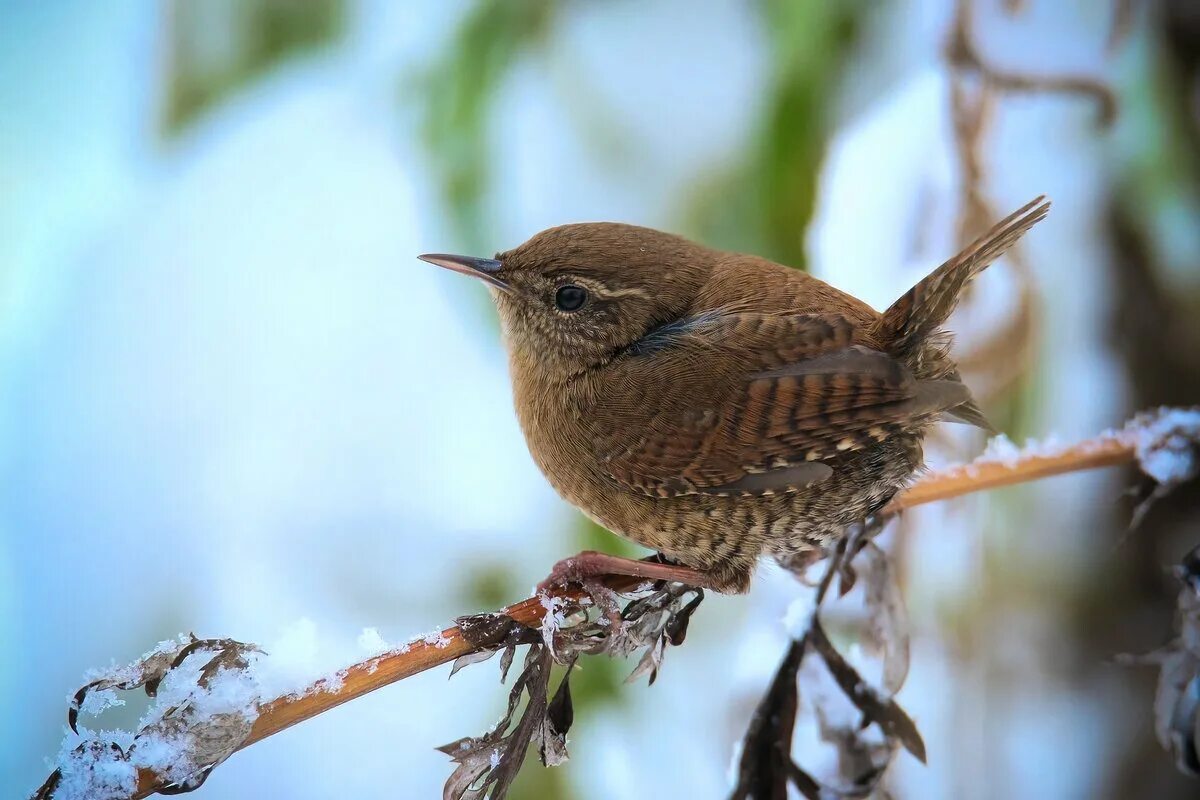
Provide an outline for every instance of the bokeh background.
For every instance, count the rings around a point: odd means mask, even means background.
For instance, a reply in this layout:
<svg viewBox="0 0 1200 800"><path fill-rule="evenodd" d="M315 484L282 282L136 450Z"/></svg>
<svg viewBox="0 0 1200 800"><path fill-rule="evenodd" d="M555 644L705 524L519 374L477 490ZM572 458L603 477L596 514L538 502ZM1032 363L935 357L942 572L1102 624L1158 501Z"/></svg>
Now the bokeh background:
<svg viewBox="0 0 1200 800"><path fill-rule="evenodd" d="M1197 113L1200 18L1189 0L923 0L916 2L533 0L416 3L385 0L155 0L103 3L0 1L0 787L17 797L38 786L63 734L66 702L88 668L126 661L180 631L313 648L332 664L356 660L356 636L367 625L394 641L524 596L555 560L585 547L634 553L560 502L534 470L515 423L495 319L481 287L414 261L427 250L491 255L554 223L605 219L647 224L805 268L882 307L991 221L1044 191L1056 206L1018 254L987 273L955 319L967 381L1010 437L1086 437L1149 405L1200 398L1200 136ZM1148 650L1168 637L1174 588L1163 570L1198 540L1198 492L1180 490L1126 538L1133 474L1116 470L1059 478L910 514L894 537L913 625L915 662L902 698L929 742L928 768L901 755L889 784L896 798L1060 798L1195 797L1152 737L1153 672L1113 665L1115 652ZM800 590L789 577L765 567L749 597L709 599L654 686L621 684L630 665L592 659L576 678L572 761L551 771L529 762L514 794L521 798L724 797L734 745L785 647L784 610ZM437 797L452 765L433 746L488 728L507 697L491 664L411 678L254 746L216 770L197 798ZM974 456L983 440L959 429L937 433L930 459L944 463ZM798 757L819 764L814 743L800 736ZM116 710L104 725L137 720L133 708Z"/></svg>

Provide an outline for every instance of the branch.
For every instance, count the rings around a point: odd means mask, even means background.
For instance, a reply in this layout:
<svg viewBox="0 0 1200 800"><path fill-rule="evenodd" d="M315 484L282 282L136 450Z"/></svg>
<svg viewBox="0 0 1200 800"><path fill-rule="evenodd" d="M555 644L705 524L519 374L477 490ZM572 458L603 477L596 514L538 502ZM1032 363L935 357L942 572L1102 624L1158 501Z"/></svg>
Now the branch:
<svg viewBox="0 0 1200 800"><path fill-rule="evenodd" d="M1200 406L1188 409L1161 409L1139 415L1121 428L1063 448L1036 444L1021 451L1002 437L992 441L984 455L970 463L923 476L884 508L886 514L945 499L1065 473L1134 462L1158 484L1149 501L1195 475L1197 468L1196 448L1200 438ZM210 770L228 755L337 706L392 683L471 654L496 648L459 624L351 666L300 691L257 705L252 723L214 757L192 762L200 765L200 775L174 775L162 765L138 767L126 791L105 795L112 798L143 798L160 791L175 792L196 788ZM230 658L243 659L247 647L227 640L193 640L171 652L156 651L134 667L121 671L121 679L99 680L79 691L69 718L72 725L89 689L130 688L144 684L152 695L166 672L179 666L200 647L219 653L202 669L198 683L203 687L217 668L233 664ZM536 629L563 609L590 602L590 595L581 588L569 586L555 589L553 596L539 595L506 607L498 612L521 626ZM613 576L602 582L616 592L628 592L640 583L639 579ZM33 797L53 798L63 776L57 770ZM155 723L163 731L172 714L188 704L180 702ZM119 759L129 756L114 744ZM100 749L90 740L92 756Z"/></svg>
<svg viewBox="0 0 1200 800"><path fill-rule="evenodd" d="M1029 482L1056 475L1133 462L1138 454L1137 429L1132 424L1120 432L1107 432L1088 440L1051 452L1030 451L1009 457L998 457L998 452L992 451L969 463L947 468L924 476L888 504L884 513L894 513L920 505L1011 485Z"/></svg>

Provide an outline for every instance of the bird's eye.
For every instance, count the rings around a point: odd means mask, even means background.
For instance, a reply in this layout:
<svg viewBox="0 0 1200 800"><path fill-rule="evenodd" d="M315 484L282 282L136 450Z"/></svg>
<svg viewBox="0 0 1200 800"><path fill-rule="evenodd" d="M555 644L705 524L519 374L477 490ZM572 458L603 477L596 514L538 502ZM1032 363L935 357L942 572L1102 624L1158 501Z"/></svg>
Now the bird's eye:
<svg viewBox="0 0 1200 800"><path fill-rule="evenodd" d="M559 287L555 295L555 304L558 309L565 312L573 312L579 310L586 302L588 298L588 294L587 290L579 286L570 284Z"/></svg>

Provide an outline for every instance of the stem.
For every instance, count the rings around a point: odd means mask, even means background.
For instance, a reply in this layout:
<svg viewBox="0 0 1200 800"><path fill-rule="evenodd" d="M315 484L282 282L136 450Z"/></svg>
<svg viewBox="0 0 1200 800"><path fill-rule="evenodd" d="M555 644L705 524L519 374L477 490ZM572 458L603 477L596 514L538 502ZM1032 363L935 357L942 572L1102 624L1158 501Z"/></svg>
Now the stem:
<svg viewBox="0 0 1200 800"><path fill-rule="evenodd" d="M883 512L897 512L915 506L1008 485L1037 480L1048 476L1132 462L1138 456L1137 427L1135 422L1121 432L1105 434L1054 452L1021 454L1002 461L985 458L924 476L890 502ZM327 679L316 682L304 694L283 696L260 707L258 716L240 749L381 687L447 663L475 650L455 626L441 631L441 641L431 644L421 637L398 650L349 666L345 671L339 688L330 692ZM539 628L547 611L540 597L531 597L501 610L522 625ZM155 771L140 769L134 800L154 794L165 782ZM638 583L637 579L613 575L602 581L615 590L628 590ZM554 590L563 598L580 601L585 595L580 588L565 587Z"/></svg>
<svg viewBox="0 0 1200 800"><path fill-rule="evenodd" d="M883 509L884 513L901 511L919 505L1010 485L1032 481L1055 475L1126 463L1136 459L1137 443L1124 433L1114 433L1100 436L1063 449L1052 454L1023 454L1013 462L980 460L928 474L898 495Z"/></svg>

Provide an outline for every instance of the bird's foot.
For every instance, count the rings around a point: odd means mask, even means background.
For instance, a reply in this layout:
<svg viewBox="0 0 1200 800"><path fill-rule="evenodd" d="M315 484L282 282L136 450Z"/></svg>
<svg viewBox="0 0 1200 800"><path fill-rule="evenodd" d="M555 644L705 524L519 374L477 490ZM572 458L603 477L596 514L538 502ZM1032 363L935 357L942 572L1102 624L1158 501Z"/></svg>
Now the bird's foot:
<svg viewBox="0 0 1200 800"><path fill-rule="evenodd" d="M623 621L621 608L617 593L596 578L585 578L581 583L583 589L591 601L594 607L600 610L609 625L616 629Z"/></svg>
<svg viewBox="0 0 1200 800"><path fill-rule="evenodd" d="M626 576L654 581L663 580L698 587L720 589L712 584L712 578L709 574L686 566L631 559L590 551L583 551L577 555L558 562L552 569L548 577L538 585L539 592L555 587L574 583L586 585L587 580L607 576Z"/></svg>

